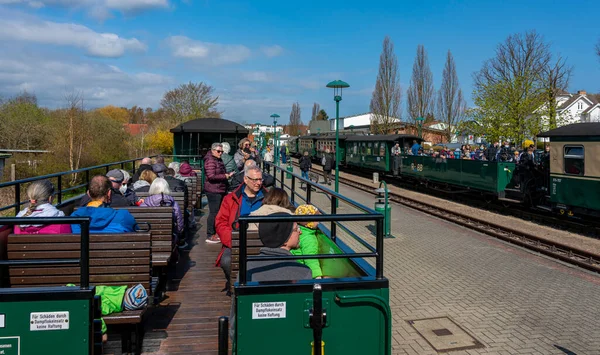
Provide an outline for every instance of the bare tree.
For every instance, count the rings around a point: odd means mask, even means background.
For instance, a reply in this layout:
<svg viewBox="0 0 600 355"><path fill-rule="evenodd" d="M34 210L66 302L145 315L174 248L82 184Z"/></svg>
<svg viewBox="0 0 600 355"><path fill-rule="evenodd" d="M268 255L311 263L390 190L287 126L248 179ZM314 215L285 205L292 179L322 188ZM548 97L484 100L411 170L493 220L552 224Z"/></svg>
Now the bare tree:
<svg viewBox="0 0 600 355"><path fill-rule="evenodd" d="M409 87L407 91L407 106L409 118L415 122L418 117L433 117L434 103L434 94L433 77L429 65L427 53L423 45L418 45L415 60L413 66L412 75Z"/></svg>
<svg viewBox="0 0 600 355"><path fill-rule="evenodd" d="M79 169L86 136L83 132L85 125L85 115L83 94L80 92L73 91L65 94L64 99L66 104L65 111L66 117L68 121L67 133L68 146L69 166L70 170L75 170ZM77 173L71 175L71 186L77 181Z"/></svg>
<svg viewBox="0 0 600 355"><path fill-rule="evenodd" d="M567 90L572 72L572 67L567 66L565 59L559 56L556 62L549 62L544 68L542 74L542 83L546 91L545 95L546 103L543 105L542 116L548 118L548 129L553 129L563 123L561 117L558 117L557 112L558 107L556 97L562 92ZM543 122L538 122L537 126L542 129ZM539 133L539 129L534 132L530 132L536 135ZM540 119L540 115L536 115L533 119Z"/></svg>
<svg viewBox="0 0 600 355"><path fill-rule="evenodd" d="M440 120L445 123L445 134L449 143L451 140L452 132L456 125L464 116L466 108L466 102L464 99L459 83L454 60L451 52L449 49L447 56L442 76L442 81L440 89L438 93L437 110L437 115Z"/></svg>
<svg viewBox="0 0 600 355"><path fill-rule="evenodd" d="M178 124L194 119L209 117L220 117L220 112L216 111L216 107L218 103L219 96L214 97L214 88L202 82L198 83L189 82L188 84L184 84L175 89L166 92L161 101L161 105L171 116L173 123Z"/></svg>
<svg viewBox="0 0 600 355"><path fill-rule="evenodd" d="M394 52L394 44L387 35L383 41L383 47L380 56L379 70L375 87L370 104L370 109L372 113L371 126L371 132L378 134L385 134L389 132L396 121L401 118L400 106L401 102L401 96L400 75L398 69L398 64L397 57Z"/></svg>
<svg viewBox="0 0 600 355"><path fill-rule="evenodd" d="M303 123L301 119L301 110L298 102L297 102L292 105L292 109L290 115L290 120L287 129L288 127L288 133L292 136L296 136L300 135L300 126L304 124Z"/></svg>
<svg viewBox="0 0 600 355"><path fill-rule="evenodd" d="M313 105L312 110L311 121L316 121L319 114L320 109L320 105L319 104L315 102Z"/></svg>

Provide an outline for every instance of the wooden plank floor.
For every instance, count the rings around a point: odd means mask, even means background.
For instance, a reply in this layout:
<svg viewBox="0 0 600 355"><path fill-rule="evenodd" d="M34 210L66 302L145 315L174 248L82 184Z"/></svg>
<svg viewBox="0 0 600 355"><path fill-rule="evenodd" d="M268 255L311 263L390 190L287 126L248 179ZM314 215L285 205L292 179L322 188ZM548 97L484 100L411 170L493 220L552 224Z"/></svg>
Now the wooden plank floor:
<svg viewBox="0 0 600 355"><path fill-rule="evenodd" d="M181 354L192 355L217 354L218 318L223 315L229 316L231 302L231 298L221 291L225 285L225 278L221 269L214 266L214 262L221 248L221 244L206 244L204 240L206 236L206 214L197 219L198 227L194 237L194 244L189 251L182 252L172 281L170 285L171 291L167 291L167 298L157 307L150 311L146 323L144 339L143 354L161 355L166 354ZM118 344L111 346L110 354L121 348L116 335L114 338ZM208 212L206 207L203 212Z"/></svg>

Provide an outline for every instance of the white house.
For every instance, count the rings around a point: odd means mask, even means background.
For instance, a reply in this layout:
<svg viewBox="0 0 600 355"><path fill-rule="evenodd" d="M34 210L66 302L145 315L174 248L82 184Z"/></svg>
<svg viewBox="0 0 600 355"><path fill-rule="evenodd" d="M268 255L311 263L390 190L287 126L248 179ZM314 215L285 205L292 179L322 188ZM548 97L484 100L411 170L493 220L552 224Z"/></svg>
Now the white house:
<svg viewBox="0 0 600 355"><path fill-rule="evenodd" d="M340 117L340 128L345 130L350 129L351 126L356 127L367 127L371 125L371 122L374 117L374 113L366 113L357 115L342 117ZM331 130L334 131L335 129L335 118L331 119L330 117L331 126ZM392 122L402 122L397 118L392 118Z"/></svg>
<svg viewBox="0 0 600 355"><path fill-rule="evenodd" d="M274 132L273 125L253 124L248 124L244 126L244 127L249 130L249 133L253 135L257 132L257 127L258 129L258 134L262 133L266 134L267 133L272 133ZM279 124L276 128L278 134L282 134L283 130L283 126Z"/></svg>
<svg viewBox="0 0 600 355"><path fill-rule="evenodd" d="M580 89L576 94L562 93L556 97L557 105L557 121L559 125L564 125L576 123L591 122L600 122L600 104L594 97L587 95L586 91ZM542 120L547 121L545 116Z"/></svg>

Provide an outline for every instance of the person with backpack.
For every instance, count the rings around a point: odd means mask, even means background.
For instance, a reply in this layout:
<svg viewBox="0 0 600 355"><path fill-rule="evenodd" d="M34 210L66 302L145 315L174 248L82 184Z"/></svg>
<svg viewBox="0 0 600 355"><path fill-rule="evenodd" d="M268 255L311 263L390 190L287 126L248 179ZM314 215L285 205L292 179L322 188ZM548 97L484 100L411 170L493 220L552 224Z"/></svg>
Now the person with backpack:
<svg viewBox="0 0 600 355"><path fill-rule="evenodd" d="M303 155L300 159L299 161L300 169L302 173L302 178L304 178L308 180L310 180L308 173L310 170L312 166L311 160L308 151L305 151Z"/></svg>
<svg viewBox="0 0 600 355"><path fill-rule="evenodd" d="M145 198L140 207L173 207L173 220L176 224L174 242L177 243L180 248L184 248L187 246L186 242L182 238L184 230L184 220L182 210L178 204L171 195L171 190L167 181L163 178L156 178L152 183L149 190L149 196Z"/></svg>
<svg viewBox="0 0 600 355"><path fill-rule="evenodd" d="M325 183L329 185L331 185L331 181L333 180L332 173L334 162L329 150L328 148L322 158L322 162L324 175Z"/></svg>

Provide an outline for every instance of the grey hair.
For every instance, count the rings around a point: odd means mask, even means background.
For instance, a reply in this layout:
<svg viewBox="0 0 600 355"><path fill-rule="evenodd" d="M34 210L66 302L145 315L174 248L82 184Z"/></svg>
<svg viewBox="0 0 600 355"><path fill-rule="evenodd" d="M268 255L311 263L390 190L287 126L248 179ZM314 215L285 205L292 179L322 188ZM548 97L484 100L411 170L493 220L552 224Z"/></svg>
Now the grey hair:
<svg viewBox="0 0 600 355"><path fill-rule="evenodd" d="M214 150L220 147L222 148L222 143L218 142L215 142L217 143L213 143L211 146L211 149Z"/></svg>
<svg viewBox="0 0 600 355"><path fill-rule="evenodd" d="M27 194L30 201L30 204L27 211L24 215L25 217L30 215L33 213L37 206L47 203L49 199L54 193L54 187L52 183L48 180L44 179L33 182L27 189Z"/></svg>
<svg viewBox="0 0 600 355"><path fill-rule="evenodd" d="M163 178L156 178L152 183L149 189L148 193L151 197L151 195L163 194L170 195L171 191L168 182Z"/></svg>
<svg viewBox="0 0 600 355"><path fill-rule="evenodd" d="M121 173L122 172L124 177L123 182L129 182L130 178L131 178L130 174L126 170L120 169Z"/></svg>
<svg viewBox="0 0 600 355"><path fill-rule="evenodd" d="M257 171L261 173L262 173L261 169L255 163L244 167L244 174L247 178L249 176L249 172L252 171Z"/></svg>
<svg viewBox="0 0 600 355"><path fill-rule="evenodd" d="M180 164L179 162L171 162L170 164L169 162L168 168L172 168L175 172L175 174L179 174Z"/></svg>
<svg viewBox="0 0 600 355"><path fill-rule="evenodd" d="M223 150L224 154L229 154L231 150L231 147L229 143L227 142L223 142L221 143Z"/></svg>

